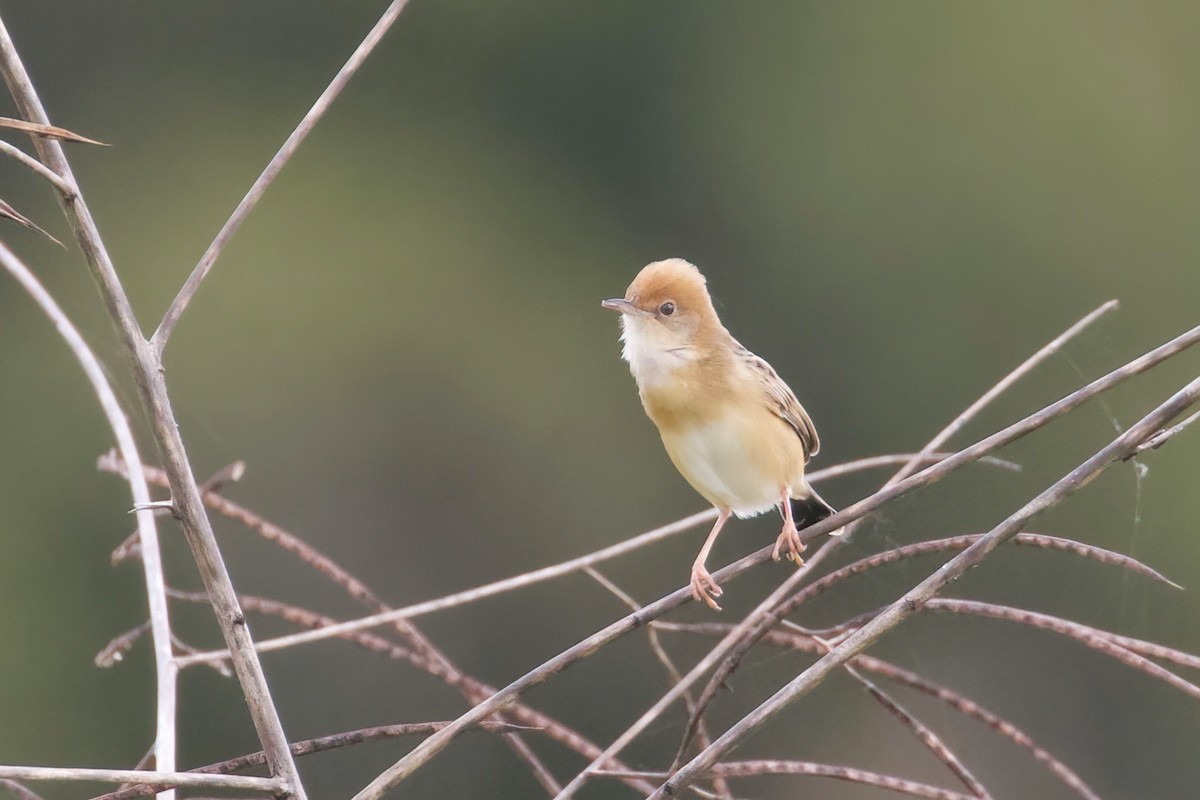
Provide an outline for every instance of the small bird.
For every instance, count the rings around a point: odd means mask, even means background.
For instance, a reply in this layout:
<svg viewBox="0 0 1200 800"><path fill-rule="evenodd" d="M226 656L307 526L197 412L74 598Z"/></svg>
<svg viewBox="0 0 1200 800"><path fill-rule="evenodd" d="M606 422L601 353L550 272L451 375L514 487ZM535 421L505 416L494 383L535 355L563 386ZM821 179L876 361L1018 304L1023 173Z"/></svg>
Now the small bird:
<svg viewBox="0 0 1200 800"><path fill-rule="evenodd" d="M637 384L644 410L657 427L669 458L688 483L718 510L718 517L692 567L690 586L694 598L719 611L716 599L724 593L704 565L717 536L731 515L751 517L777 507L785 520L772 552L775 561L784 555L799 565L805 546L797 531L836 512L805 482L804 471L809 458L819 452L820 442L812 421L792 391L768 363L738 343L719 320L700 270L681 258L652 262L638 273L623 298L604 300L602 307L621 313L623 353Z"/></svg>

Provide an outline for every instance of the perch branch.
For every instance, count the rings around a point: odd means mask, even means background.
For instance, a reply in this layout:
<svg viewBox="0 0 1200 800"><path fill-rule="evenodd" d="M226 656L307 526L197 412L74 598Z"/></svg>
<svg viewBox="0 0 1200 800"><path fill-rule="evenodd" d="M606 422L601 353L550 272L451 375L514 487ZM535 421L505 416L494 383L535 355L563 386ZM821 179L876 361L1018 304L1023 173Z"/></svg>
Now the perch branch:
<svg viewBox="0 0 1200 800"><path fill-rule="evenodd" d="M846 527L847 534L824 547L802 568L796 571L766 598L700 661L678 686L669 691L606 749L606 757L618 753L678 699L680 688L689 685L733 653L743 652L771 625L774 611L781 601L810 576L815 561L838 547L840 542L849 538L850 524L894 499L920 486L924 486L1014 440L1045 425L1053 419L1077 407L1091 397L1200 340L1200 325L1018 422L1011 425L947 459L899 481L891 480L876 493L805 529L800 535L807 540ZM404 757L413 766L438 744L439 737L449 735L450 728L432 737ZM556 800L566 800L586 781L588 770L583 770L565 789ZM589 769L604 765L599 759ZM377 800L365 797L354 800Z"/></svg>
<svg viewBox="0 0 1200 800"><path fill-rule="evenodd" d="M920 451L904 463L898 472L886 481L882 488L886 490L910 475L932 455L935 450L951 438L1020 379L1061 349L1067 343L1106 313L1119 307L1117 301L1113 300L1098 307L1065 330L1021 363L976 400L933 437ZM698 701L698 713L702 715L719 689L762 635L766 633L785 612L768 610L765 603L754 613L760 620L731 650L708 681ZM685 729L674 766L678 768L700 721L693 715ZM850 542L856 523L845 528L843 536L828 541L820 550L823 557Z"/></svg>
<svg viewBox="0 0 1200 800"><path fill-rule="evenodd" d="M260 653L280 650L390 623L398 619L408 619L474 602L582 570L589 566L620 556L711 521L716 517L715 509L707 509L589 554L505 579L431 600L332 625L326 628L261 641L255 644ZM248 527L307 561L355 597L366 602L369 592L357 579L325 557L315 558L305 553L312 549L298 537L217 493L207 493L203 499L209 507L241 522ZM907 463L915 454L895 454L861 459L815 471L808 477L812 483L895 463ZM986 457L979 461L1008 469L1019 469L1019 465L1001 459ZM166 486L162 471L146 466L148 481ZM199 654L200 659L227 657L227 650ZM931 464L947 459L948 454L932 454L924 457ZM123 544L114 554L114 559L127 552Z"/></svg>
<svg viewBox="0 0 1200 800"><path fill-rule="evenodd" d="M1016 534L1029 519L1055 505L1091 481L1105 469L1138 446L1200 398L1200 378L1190 383L1129 429L1012 515L965 551L949 561L741 720L682 768L650 797L655 800L674 795L710 768L754 731L790 703L811 691L831 672L872 644L919 609L944 587L983 560L999 545Z"/></svg>
<svg viewBox="0 0 1200 800"><path fill-rule="evenodd" d="M894 499L921 486L927 485L1067 413L1096 395L1180 352L1200 340L1200 330L1198 326L1116 369L1056 402L943 461L870 496L805 529L802 535L809 539L826 534L868 514ZM690 597L690 589L684 587L608 626L527 673L441 731L433 735L386 771L356 796L353 800L378 800L386 790L401 781L442 750L459 734L497 708L503 707L528 688L544 681L605 645L686 602ZM768 546L718 571L714 576L720 582L731 580L746 570L769 559L771 550ZM703 670L710 668L759 618L752 614L710 653L713 658L704 660ZM677 699L702 673L699 664L643 717L643 726L654 718L651 714ZM806 574L806 570L799 570L758 607L769 609L789 593ZM607 751L592 767L597 767L613 753Z"/></svg>

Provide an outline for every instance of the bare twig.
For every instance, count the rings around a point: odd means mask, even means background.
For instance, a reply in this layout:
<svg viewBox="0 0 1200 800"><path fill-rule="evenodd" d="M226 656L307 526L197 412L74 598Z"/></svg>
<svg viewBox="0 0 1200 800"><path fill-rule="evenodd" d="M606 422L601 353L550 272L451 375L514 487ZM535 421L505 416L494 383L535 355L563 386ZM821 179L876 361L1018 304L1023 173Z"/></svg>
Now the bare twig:
<svg viewBox="0 0 1200 800"><path fill-rule="evenodd" d="M17 210L10 204L2 199L0 199L0 219L6 219L14 221L26 228L42 235L60 246L66 247L59 240Z"/></svg>
<svg viewBox="0 0 1200 800"><path fill-rule="evenodd" d="M60 196L60 203L80 245L112 321L133 364L133 374L161 458L172 480L172 496L193 557L214 603L221 630L234 657L233 662L257 732L270 757L273 773L282 778L287 790L299 800L307 800L297 771L287 748L287 741L220 552L199 498L199 493L172 409L158 356L143 336L131 306L59 141L35 136L34 145L43 163L75 188L69 199ZM48 117L4 24L0 20L0 69L22 115L35 124L49 125ZM150 502L149 497L139 499L139 508Z"/></svg>
<svg viewBox="0 0 1200 800"><path fill-rule="evenodd" d="M136 642L140 638L151 628L151 620L115 637L94 658L95 666L102 668L108 668L123 660L124 656Z"/></svg>
<svg viewBox="0 0 1200 800"><path fill-rule="evenodd" d="M201 494L220 492L227 484L240 481L244 476L246 468L245 461L237 460L217 471L202 483L200 487Z"/></svg>
<svg viewBox="0 0 1200 800"><path fill-rule="evenodd" d="M991 796L986 788L947 745L942 741L940 737L889 695L847 663L844 669L868 690L867 691L905 726L909 728L925 747L955 775L971 792L973 796L982 800L991 800Z"/></svg>
<svg viewBox="0 0 1200 800"><path fill-rule="evenodd" d="M1095 380L1079 390L941 462L905 479L889 482L878 492L805 529L800 535L806 540L843 528L897 497L919 486L927 484L1013 440L1046 424L1052 419L1077 407L1090 397L1147 368L1180 345L1187 346L1200 340L1200 326ZM777 607L789 594L812 574L812 566L848 537L844 536L822 547L804 568L797 570L764 600L703 658L681 682L680 686L689 685L732 653L744 652L760 636L773 625ZM618 753L679 697L677 686L662 697L606 749L606 757ZM414 765L439 743L439 737L449 735L450 728L432 737L406 756L407 763ZM571 782L556 800L565 800L586 781L587 769ZM603 765L601 758L588 769ZM376 800L364 797L354 800Z"/></svg>
<svg viewBox="0 0 1200 800"><path fill-rule="evenodd" d="M3 788L10 792L18 800L42 800L41 796L16 781L5 779L0 779L0 788Z"/></svg>
<svg viewBox="0 0 1200 800"><path fill-rule="evenodd" d="M1133 360L1062 399L943 461L870 496L805 529L801 536L810 539L834 531L916 488L933 483L951 472L1036 429L1082 404L1092 397L1170 357L1200 340L1200 327L1197 327ZM544 681L579 659L687 601L691 590L685 587L608 626L529 672L421 744L355 796L354 800L378 800L384 791L402 780L447 746L457 735L528 688ZM799 569L762 603L749 618L724 640L650 711L635 726L649 724L656 714L672 702L761 619L761 615L790 593L808 571ZM769 558L772 547L768 546L718 571L713 577L724 583ZM599 767L617 749L611 746L592 768Z"/></svg>
<svg viewBox="0 0 1200 800"><path fill-rule="evenodd" d="M1011 722L963 695L889 662L867 655L858 655L851 662L854 666L882 675L888 679L940 700L956 711L980 721L1002 736L1030 752L1033 757L1047 766L1055 776L1084 800L1100 800L1081 778L1052 754L1040 746L1027 734ZM816 654L824 654L829 650L808 632L800 630L790 622L782 621L786 630L776 629L767 632L762 641L773 646L793 649ZM726 623L679 624L659 621L653 626L663 630L719 636L725 636L734 627Z"/></svg>
<svg viewBox="0 0 1200 800"><path fill-rule="evenodd" d="M257 645L260 652L272 651L320 640L393 622L399 619L408 619L473 602L502 593L552 579L616 557L690 529L714 517L716 512L706 510L608 547L571 560L446 596L358 619L329 626L319 630L264 640ZM229 653L215 650L204 657L226 657ZM180 663L189 663L187 658Z"/></svg>
<svg viewBox="0 0 1200 800"><path fill-rule="evenodd" d="M708 774L726 777L750 777L773 774L825 777L873 786L929 800L976 800L969 795L917 782L848 767L797 761L759 761L730 762L714 765ZM594 775L606 777L636 777L661 781L668 776L665 772L636 772L605 769L593 771Z"/></svg>
<svg viewBox="0 0 1200 800"><path fill-rule="evenodd" d="M1103 304L1068 328L1024 361L981 396L940 431L917 453L903 463L902 468L884 483L882 490L889 489L913 473L917 468L927 462L937 449L965 426L1004 392L1104 314L1118 307L1116 300ZM753 613L759 620L731 650L709 680L698 701L698 714L702 714L719 689L737 667L744 656L786 611L769 609L765 602ZM845 527L843 535L826 542L818 553L820 557L828 556L850 541L858 523ZM691 736L695 733L699 720L693 716L686 727L678 753L676 766L687 750ZM798 575L797 586L803 578Z"/></svg>
<svg viewBox="0 0 1200 800"><path fill-rule="evenodd" d="M103 146L109 146L102 142L79 135L63 128L47 124L41 124L20 119L14 119L0 116L0 127L20 131L35 136L71 142Z"/></svg>
<svg viewBox="0 0 1200 800"><path fill-rule="evenodd" d="M161 767L168 772L174 770L176 745L176 684L177 670L171 648L171 634L162 561L154 515L148 511L139 511L136 515L154 647L156 671L156 727L155 750ZM80 364L98 399L121 453L135 465L126 476L135 506L150 501L150 493L130 424L107 378L105 369L70 320L29 269L0 241L0 261L48 316ZM6 37L0 22L0 39Z"/></svg>
<svg viewBox="0 0 1200 800"><path fill-rule="evenodd" d="M1040 612L983 602L953 598L932 598L924 605L927 611L972 615L1012 622L1057 633L1072 638L1116 657L1140 669L1138 665L1130 662L1118 651L1124 651L1150 658L1157 658L1192 669L1200 670L1200 657L1186 652L1147 641L1110 632ZM1174 686L1200 700L1200 687L1172 682ZM1103 646L1095 646L1097 641L1110 644L1118 648L1117 652Z"/></svg>
<svg viewBox="0 0 1200 800"><path fill-rule="evenodd" d="M674 662L662 644L656 628L652 625L647 627L648 642L654 655L663 667L670 682L675 685L681 680L682 676ZM631 596L593 567L589 566L583 569L586 573L633 611L640 611L642 606ZM727 800L731 795L728 785L723 778L717 777L714 781L714 793L723 800ZM703 748L712 741L706 727L701 722L697 732L697 740ZM695 698L691 692L685 692L682 697L690 715L695 712Z"/></svg>
<svg viewBox="0 0 1200 800"><path fill-rule="evenodd" d="M677 762L682 759L691 739L695 735L700 717L760 635L804 603L842 581L870 570L905 559L929 554L964 550L981 538L984 534L973 534L910 544L872 555L842 567L809 584L778 604L756 630L755 634L744 639L728 654L710 678L696 703L697 713L691 714L681 741ZM1068 539L1030 533L1020 533L1011 540L1017 545L1062 551L1108 564L1119 566L1179 589L1179 586L1156 571L1136 560L1124 555ZM877 612L872 612L863 618L831 628L813 632L828 636L836 635L861 625Z"/></svg>
<svg viewBox="0 0 1200 800"><path fill-rule="evenodd" d="M988 406L1013 385L1043 362L1058 352L1072 339L1105 314L1118 308L1120 303L1114 299L1103 304L1082 318L1040 349L981 396L944 428L919 451L918 456L928 455L947 442ZM894 483L909 476L921 465L916 458L894 475L890 482Z"/></svg>
<svg viewBox="0 0 1200 800"><path fill-rule="evenodd" d="M845 475L879 467L913 463L923 466L939 463L954 454L940 451L927 453L915 453L893 454L868 457L826 467L807 474L807 480L811 483L841 477ZM1020 472L1022 468L1020 464L1004 459L989 456L979 459L979 463L991 465L1014 472Z"/></svg>
<svg viewBox="0 0 1200 800"><path fill-rule="evenodd" d="M168 787L180 787L184 786L249 790L273 794L282 788L281 782L275 778L159 771L121 770L19 766L0 766L0 778L31 781L127 783L141 781L150 781L159 786Z"/></svg>
<svg viewBox="0 0 1200 800"><path fill-rule="evenodd" d="M1182 432L1199 418L1200 420L1200 411L1197 411L1173 427L1163 430L1153 436L1137 448L1136 452L1132 455L1125 458L1125 460L1148 450L1157 449L1167 442L1168 440Z"/></svg>
<svg viewBox="0 0 1200 800"><path fill-rule="evenodd" d="M964 550L985 535L981 533L925 541L899 547L863 558L829 573L798 591L781 606L776 616L785 615L814 597L848 578L897 561L929 554ZM1064 538L1025 532L1012 537L1011 543L1020 546L1061 551L1110 565L1118 566L1176 589L1180 586L1136 559L1105 549Z"/></svg>
<svg viewBox="0 0 1200 800"><path fill-rule="evenodd" d="M1106 468L1132 450L1200 398L1200 379L1196 379L1139 421L1127 431L1012 515L965 551L944 565L732 727L715 742L682 768L651 797L657 800L676 793L702 774L761 725L790 703L811 691L832 671L863 650L920 608L949 583L980 562L1004 541L1015 535L1030 518L1055 505L1099 475Z"/></svg>
<svg viewBox="0 0 1200 800"><path fill-rule="evenodd" d="M426 736L445 726L448 722L426 722L376 726L333 734L292 743L290 749L293 755L299 757L368 742L413 736ZM189 770L188 774L229 774L266 764L265 754L260 751ZM142 782L91 799L94 800L123 800L150 795L161 789L162 785ZM537 730L529 727L494 722L485 722L480 727L482 731L492 733Z"/></svg>
<svg viewBox="0 0 1200 800"><path fill-rule="evenodd" d="M204 279L215 263L225 245L234 235L266 190L319 121L394 23L407 4L409 0L393 0L384 13L273 157L218 233L165 313L150 341L155 353L161 354L174 328Z"/></svg>
<svg viewBox="0 0 1200 800"><path fill-rule="evenodd" d="M353 631L338 637L370 651L382 654L394 661L407 663L442 680L450 687L475 697L491 697L497 689L457 670L447 670L444 662L431 659L424 654L396 644L380 636L361 631ZM602 751L599 747L581 734L542 712L515 701L505 709L505 713L525 725L535 728L586 758L594 758ZM246 611L278 617L298 626L315 629L335 625L335 620L307 609L273 600L243 594L240 599ZM169 596L189 602L208 603L207 595L168 589ZM204 658L216 660L228 658L228 654L204 654ZM633 787L647 793L655 788L650 785L637 785Z"/></svg>
<svg viewBox="0 0 1200 800"><path fill-rule="evenodd" d="M432 600L379 613L326 628L257 642L259 652L274 651L338 636L346 632L366 629L471 603L578 571L584 568L628 553L716 519L716 511L710 508L587 555ZM300 557L363 602L380 602L354 576L286 530L216 492L204 495L206 505L234 519ZM816 471L810 475L810 481L815 482L914 458L909 453L861 459ZM163 473L151 467L144 467L150 482L166 486ZM979 461L1007 468L1020 468L1011 462L985 457ZM932 464L945 459L945 454L933 454L924 457ZM116 560L126 552L123 544L113 555ZM213 651L204 657L226 655L228 651Z"/></svg>
<svg viewBox="0 0 1200 800"><path fill-rule="evenodd" d="M13 145L0 139L0 151L16 160L34 172L48 181L54 186L65 196L69 198L73 197L74 187L39 161Z"/></svg>

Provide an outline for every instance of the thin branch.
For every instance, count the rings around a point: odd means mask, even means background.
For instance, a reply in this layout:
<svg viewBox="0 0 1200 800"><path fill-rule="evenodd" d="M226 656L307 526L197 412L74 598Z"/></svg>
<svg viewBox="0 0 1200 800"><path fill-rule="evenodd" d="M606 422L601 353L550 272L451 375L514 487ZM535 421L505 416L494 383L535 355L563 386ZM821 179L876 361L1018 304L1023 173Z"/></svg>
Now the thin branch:
<svg viewBox="0 0 1200 800"><path fill-rule="evenodd" d="M460 592L351 621L338 623L321 629L261 641L257 645L259 652L267 652L339 636L393 622L399 619L408 619L474 602L506 592L540 583L637 550L650 544L686 531L715 517L715 511L709 509L586 555L550 566ZM228 657L227 651L215 651L201 655L205 658ZM181 659L181 666L199 659Z"/></svg>
<svg viewBox="0 0 1200 800"><path fill-rule="evenodd" d="M397 19L409 0L394 0L285 141L220 230L165 313L150 341L155 352L160 356L172 332L202 282L215 263L224 247L236 232L270 185L368 57Z"/></svg>
<svg viewBox="0 0 1200 800"><path fill-rule="evenodd" d="M102 668L109 668L123 660L124 656L132 647L151 627L151 621L148 621L134 628L113 638L94 658L95 666Z"/></svg>
<svg viewBox="0 0 1200 800"><path fill-rule="evenodd" d="M489 697L497 692L495 688L460 671L448 671L443 662L430 659L426 655L396 644L380 636L366 632L358 631L343 634L339 637L367 650L384 655L394 661L407 663L445 682L448 686L476 697ZM602 751L597 745L576 731L542 712L518 702L512 702L504 711L522 724L541 730L544 734L586 758L594 758ZM299 626L309 628L322 628L335 624L335 620L307 609L273 600L243 594L239 599L248 612L274 616ZM168 590L171 597L188 602L208 603L206 594ZM647 793L653 790L654 786L646 784L632 787ZM216 661L229 655L207 654Z"/></svg>
<svg viewBox="0 0 1200 800"><path fill-rule="evenodd" d="M968 795L922 783L848 767L807 762L756 760L713 765L708 774L729 777L753 777L771 774L824 777L868 785L930 800L976 800ZM635 772L604 769L591 774L604 777L636 777L654 780L662 780L668 776L665 772Z"/></svg>
<svg viewBox="0 0 1200 800"><path fill-rule="evenodd" d="M10 792L18 800L43 800L42 797L18 782L6 779L0 779L0 788L3 788Z"/></svg>
<svg viewBox="0 0 1200 800"><path fill-rule="evenodd" d="M760 624L753 635L746 637L731 650L709 679L698 700L683 734L676 761L677 767L697 730L702 715L759 637L804 603L846 579L897 561L929 554L965 550L985 534L972 534L910 544L869 556L840 568L803 587L790 597L780 602ZM1136 560L1124 555L1068 539L1031 533L1020 533L1011 540L1015 545L1062 551L1124 568L1174 587L1180 587L1156 571ZM832 637L860 626L878 611L851 622L815 632Z"/></svg>
<svg viewBox="0 0 1200 800"><path fill-rule="evenodd" d="M177 672L171 645L171 633L162 560L154 515L145 509L136 513L138 537L140 541L155 659L156 687L156 728L155 749L159 765L167 772L175 769ZM0 241L0 261L49 317L81 366L98 399L121 453L135 465L126 476L135 506L149 502L151 497L134 436L128 420L108 380L106 371L71 321L28 268ZM0 22L0 37L6 37ZM165 800L173 800L172 792Z"/></svg>
<svg viewBox="0 0 1200 800"><path fill-rule="evenodd" d="M636 550L715 519L716 511L710 508L587 555L432 600L337 624L324 629L264 640L256 644L258 652L269 652L338 636L346 632L366 629L471 603L568 574ZM358 579L293 534L218 493L213 492L204 494L204 504L237 521L309 563L356 598L371 603L380 602ZM816 471L808 477L814 482L912 459L908 453L860 459ZM162 472L146 465L145 470L150 482L167 485ZM1002 459L983 457L980 462L1012 469L1020 466ZM943 453L922 457L935 464L948 457ZM127 552L123 544L113 554L114 560L124 556ZM227 651L215 651L202 655L207 658L227 655Z"/></svg>
<svg viewBox="0 0 1200 800"><path fill-rule="evenodd" d="M0 766L0 778L31 781L66 782L99 782L120 784L141 781L151 781L156 785L166 787L197 787L222 788L257 791L269 794L279 792L283 786L277 778L207 774L189 772L64 768L22 766Z"/></svg>
<svg viewBox="0 0 1200 800"><path fill-rule="evenodd" d="M1057 353L1070 341L1101 317L1119 307L1119 301L1114 299L1106 302L1086 315L1040 349L981 396L944 428L919 451L918 455L927 455L946 443L981 412L1012 386L1046 360ZM891 479L894 483L912 474L920 464L915 458L912 463L906 465Z"/></svg>
<svg viewBox="0 0 1200 800"><path fill-rule="evenodd" d="M35 136L33 142L41 161L75 189L69 198L60 196L60 201L133 367L133 376L161 458L171 479L172 498L193 558L211 597L225 642L234 655L233 662L257 734L268 754L273 774L281 777L286 791L299 800L307 800L301 781L287 746L287 740L226 568L205 512L172 408L158 355L142 334L135 315L59 141ZM2 20L0 20L0 69L22 116L39 125L49 125L48 116Z"/></svg>
<svg viewBox="0 0 1200 800"><path fill-rule="evenodd" d="M827 574L803 588L787 601L776 616L782 616L846 579L898 561L930 554L965 550L985 535L978 533L925 541L902 546L866 557ZM1134 558L1102 548L1065 538L1027 532L1013 536L1011 543L1017 546L1060 551L1096 561L1103 564L1117 566L1177 589L1182 588L1157 571Z"/></svg>
<svg viewBox="0 0 1200 800"><path fill-rule="evenodd" d="M1106 313L1118 307L1117 301L1113 300L1101 305L1068 328L1024 361L981 396L940 431L917 453L903 463L902 468L884 483L882 490L887 490L908 477L927 461L941 445L946 442L1019 380L1056 352L1069 341ZM753 614L760 619L732 649L707 683L698 703L699 713L703 713L719 689L760 637L770 630L786 612L768 607L764 601ZM826 557L850 541L857 522L844 529L843 535L827 542L818 553ZM685 729L677 759L682 758L700 721L693 717Z"/></svg>
<svg viewBox="0 0 1200 800"><path fill-rule="evenodd" d="M941 462L872 495L803 530L802 537L809 540L842 527L918 487L925 486L1044 425L1079 406L1092 397L1153 366L1200 341L1200 325L1137 358L1041 410ZM612 624L538 666L418 746L359 793L353 800L378 800L384 791L407 777L444 748L463 731L532 686L545 681L579 659L587 657L603 646L689 600L691 589L684 587ZM789 594L808 573L805 568L795 572L745 620L701 662L705 672L781 599ZM713 577L724 583L770 558L770 545L718 571ZM702 674L700 663L634 726L647 725L661 710L674 701ZM618 749L611 746L592 768L598 767Z"/></svg>
<svg viewBox="0 0 1200 800"><path fill-rule="evenodd" d="M1122 651L1135 654L1140 657L1159 658L1188 668L1200 670L1200 657L1192 654L1147 641L1114 633L1044 613L990 603L952 598L932 598L924 605L927 611L972 615L1012 622L1064 635L1116 657L1143 671L1148 671L1137 663L1126 658ZM1200 699L1200 687L1180 679L1169 683L1195 698ZM1149 674L1162 678L1161 674L1156 671ZM1162 671L1174 678L1172 672ZM1105 644L1112 645L1116 650L1109 648Z"/></svg>
<svg viewBox="0 0 1200 800"><path fill-rule="evenodd" d="M1028 751L1032 757L1046 765L1065 785L1085 800L1101 800L1078 775L1014 724L963 695L889 662L867 655L860 655L848 662L855 666L881 675L890 680L940 700L953 709L986 725L997 733ZM785 630L775 629L767 632L762 641L772 646L792 649L820 655L828 652L828 648L820 643L808 632L799 629L791 623L782 621ZM659 621L653 626L664 630L718 636L725 636L734 627L726 623L679 624Z"/></svg>
<svg viewBox="0 0 1200 800"><path fill-rule="evenodd" d="M914 716L889 695L847 663L843 668L861 684L865 687L870 694L905 726L909 728L925 747L955 775L971 792L973 796L982 800L991 800L991 796L986 788L936 733Z"/></svg>
<svg viewBox="0 0 1200 800"><path fill-rule="evenodd" d="M682 675L662 644L656 628L652 625L647 627L648 642L654 655L663 667L671 684L676 684L682 679ZM593 567L589 566L583 569L586 573L633 611L640 611L643 607L631 596ZM726 800L732 796L729 787L723 778L714 778L714 789L717 796ZM702 748L712 742L707 729L702 723L697 730L697 740ZM683 699L689 714L693 714L696 708L694 695L690 692L684 692Z"/></svg>
<svg viewBox="0 0 1200 800"><path fill-rule="evenodd" d="M950 457L954 453L940 452L879 455L855 460L831 466L806 474L806 480L811 483L819 482L870 469L898 464L916 463L921 466L935 464ZM1004 459L989 456L979 459L979 463L993 466L1019 473L1022 469L1020 464Z"/></svg>
<svg viewBox="0 0 1200 800"><path fill-rule="evenodd" d="M811 691L835 669L876 641L919 609L944 587L981 561L1003 542L1015 535L1029 519L1055 505L1085 485L1168 423L1200 398L1200 379L1196 379L1094 455L1012 515L965 551L944 565L873 619L732 727L708 748L683 767L650 797L655 800L674 794L696 779L755 730L790 703Z"/></svg>
<svg viewBox="0 0 1200 800"><path fill-rule="evenodd" d="M1079 406L1089 398L1157 362L1180 346L1200 340L1200 326L1113 371L1054 403L943 461L900 481L891 480L876 493L805 529L800 535L807 540L843 528L849 531L852 523L912 489L934 482L954 470L1046 424L1055 418ZM699 662L680 684L687 687L730 654L746 650L773 625L777 606L811 575L814 563L837 548L848 537L848 533L824 547L801 569L792 574L746 617ZM661 698L606 749L606 757L619 753L679 697L677 687ZM407 755L404 760L413 769L453 728L432 737ZM588 773L586 769L572 781L556 800L566 800L583 784ZM601 758L588 769L604 764ZM361 797L354 800L378 800L373 797ZM393 769L402 772L398 764Z"/></svg>
<svg viewBox="0 0 1200 800"><path fill-rule="evenodd" d="M34 172L48 181L68 199L73 198L74 187L39 161L10 143L0 140L0 151L16 160Z"/></svg>
<svg viewBox="0 0 1200 800"><path fill-rule="evenodd" d="M26 228L44 236L65 249L65 246L56 238L44 229L27 217L6 201L0 198L0 219L6 219L14 221Z"/></svg>
<svg viewBox="0 0 1200 800"><path fill-rule="evenodd" d="M79 135L63 128L47 124L41 124L19 119L0 117L0 127L20 131L35 136L71 142L102 146L107 147L105 143Z"/></svg>
<svg viewBox="0 0 1200 800"><path fill-rule="evenodd" d="M368 742L413 736L426 736L445 726L448 722L426 722L376 726L333 734L296 742L289 745L292 755L299 757ZM218 774L225 775L264 765L266 761L264 752L253 753L191 769L187 774ZM133 798L147 796L161 790L162 784L141 782L96 797L91 800L129 800ZM537 730L529 727L494 722L485 722L480 727L482 731L492 733Z"/></svg>
<svg viewBox="0 0 1200 800"><path fill-rule="evenodd" d="M1197 411L1178 424L1170 428L1159 432L1142 444L1138 448L1134 455L1138 455L1148 450L1158 449L1170 439L1183 431L1198 419L1200 419L1200 411Z"/></svg>

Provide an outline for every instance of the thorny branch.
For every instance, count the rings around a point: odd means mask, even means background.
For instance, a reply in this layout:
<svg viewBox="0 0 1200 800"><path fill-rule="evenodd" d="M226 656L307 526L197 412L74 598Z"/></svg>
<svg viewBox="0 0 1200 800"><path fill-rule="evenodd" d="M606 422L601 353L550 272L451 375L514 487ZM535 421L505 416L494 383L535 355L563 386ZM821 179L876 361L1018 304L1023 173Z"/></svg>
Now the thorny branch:
<svg viewBox="0 0 1200 800"><path fill-rule="evenodd" d="M34 135L34 145L43 163L72 187L71 194L60 196L60 203L75 235L130 360L141 403L152 428L156 446L171 478L172 497L196 564L211 596L228 647L235 655L233 662L257 732L268 754L273 773L281 778L287 792L302 800L306 798L260 664L212 530L199 499L197 487L172 408L160 362L141 331L132 308L59 141ZM49 119L4 24L0 20L0 70L23 117L38 125L49 125ZM162 708L163 679L160 674L160 733L168 710ZM163 746L161 758L169 762L173 757Z"/></svg>

